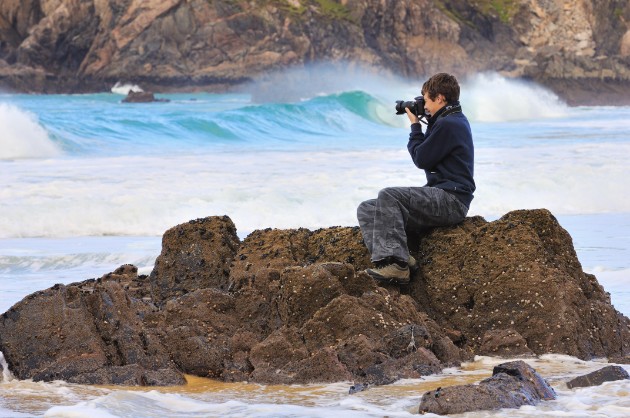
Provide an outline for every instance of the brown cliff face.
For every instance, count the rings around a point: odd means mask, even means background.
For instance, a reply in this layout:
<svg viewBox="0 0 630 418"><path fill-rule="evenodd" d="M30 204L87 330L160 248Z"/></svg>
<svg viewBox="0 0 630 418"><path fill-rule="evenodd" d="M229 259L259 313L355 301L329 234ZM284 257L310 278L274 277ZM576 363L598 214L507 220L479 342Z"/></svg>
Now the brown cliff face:
<svg viewBox="0 0 630 418"><path fill-rule="evenodd" d="M6 0L0 6L0 85L26 91L69 91L104 90L118 81L137 81L154 90L207 88L224 89L259 77L269 71L321 61L349 61L371 65L411 77L424 77L438 71L449 71L461 76L480 71L498 71L509 76L532 79L566 91L568 99L577 102L588 98L582 92L595 90L610 83L623 87L630 83L630 4L617 0L597 2L593 0L517 0L505 2L500 6L488 1L470 2L459 0L437 1L348 0L337 3L312 0L243 1L167 0L34 0L24 1ZM617 93L617 99L622 101L628 94Z"/></svg>
<svg viewBox="0 0 630 418"><path fill-rule="evenodd" d="M421 267L408 286L378 286L363 270L370 262L358 228L337 227L318 230L258 230L239 243L232 221L226 217L211 217L176 226L165 233L162 251L150 276L138 276L134 266L125 266L99 279L52 288L32 294L0 316L0 348L12 372L20 379L51 380L60 378L71 382L157 385L182 383L181 372L224 380L283 384L344 381L380 384L432 374L479 354L508 356L528 354L561 353L588 359L595 357L627 358L630 351L630 320L615 310L606 293L593 276L583 272L575 254L570 237L547 210L515 211L492 223L475 216L454 227L434 229L412 246Z"/></svg>

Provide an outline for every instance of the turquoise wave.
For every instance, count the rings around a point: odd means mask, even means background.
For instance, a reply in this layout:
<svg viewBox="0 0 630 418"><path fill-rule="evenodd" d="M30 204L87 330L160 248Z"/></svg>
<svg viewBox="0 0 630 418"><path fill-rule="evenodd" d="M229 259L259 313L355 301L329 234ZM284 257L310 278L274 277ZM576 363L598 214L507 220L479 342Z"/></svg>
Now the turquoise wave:
<svg viewBox="0 0 630 418"><path fill-rule="evenodd" d="M391 122L378 115L394 115L393 104L385 104L377 98L363 91L351 91L320 96L294 103L253 103L247 94L175 94L158 96L171 100L167 103L124 104L120 95L108 94L31 96L19 95L2 97L35 117L33 123L45 129L52 141L68 154L88 154L169 153L216 146L245 145L254 142L269 147L283 147L326 144L347 145L358 143L379 130L384 134L391 130Z"/></svg>

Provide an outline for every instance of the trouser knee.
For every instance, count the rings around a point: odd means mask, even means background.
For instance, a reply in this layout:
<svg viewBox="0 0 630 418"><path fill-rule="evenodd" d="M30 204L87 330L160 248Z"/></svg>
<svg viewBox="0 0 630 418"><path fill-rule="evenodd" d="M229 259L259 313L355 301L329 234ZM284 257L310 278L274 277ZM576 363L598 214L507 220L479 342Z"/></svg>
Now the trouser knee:
<svg viewBox="0 0 630 418"><path fill-rule="evenodd" d="M374 215L374 211L375 203L374 198L370 200L364 201L358 205L357 210L357 219L360 221L365 218L369 218L365 220L371 220Z"/></svg>
<svg viewBox="0 0 630 418"><path fill-rule="evenodd" d="M379 191L378 195L378 199L387 201L396 200L395 196L396 196L395 192L395 188L387 187L389 188L384 188Z"/></svg>

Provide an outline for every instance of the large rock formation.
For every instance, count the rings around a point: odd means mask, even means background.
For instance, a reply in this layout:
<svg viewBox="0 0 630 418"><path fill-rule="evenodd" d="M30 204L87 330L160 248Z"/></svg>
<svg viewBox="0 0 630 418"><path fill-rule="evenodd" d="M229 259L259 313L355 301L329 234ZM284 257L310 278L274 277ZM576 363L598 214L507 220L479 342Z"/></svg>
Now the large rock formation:
<svg viewBox="0 0 630 418"><path fill-rule="evenodd" d="M411 77L424 77L438 71L449 71L461 76L480 71L499 71L509 76L537 80L554 88L572 102L598 101L606 103L629 102L627 90L630 81L630 3L616 0L520 0L501 2L452 0L440 1L345 0L340 2L312 0L238 1L172 0L4 0L0 5L0 86L25 91L82 91L105 90L119 80L140 83L152 90L206 88L218 90L253 79L277 69L322 61L352 61L390 70Z"/></svg>
<svg viewBox="0 0 630 418"><path fill-rule="evenodd" d="M138 276L134 266L125 266L99 279L58 286L28 296L0 317L0 349L15 376L22 379L48 380L57 379L83 383L168 384L182 382L181 372L229 381L292 383L351 381L363 384L380 384L432 374L481 353L507 355L562 353L585 359L604 356L623 358L630 350L630 321L616 310L594 276L583 273L568 234L547 210L514 211L491 223L475 216L454 227L435 229L410 241L421 267L408 287L380 287L363 271L370 263L358 228L336 227L318 230L256 230L240 243L233 222L227 217L211 217L176 226L164 234L162 251L150 276Z"/></svg>

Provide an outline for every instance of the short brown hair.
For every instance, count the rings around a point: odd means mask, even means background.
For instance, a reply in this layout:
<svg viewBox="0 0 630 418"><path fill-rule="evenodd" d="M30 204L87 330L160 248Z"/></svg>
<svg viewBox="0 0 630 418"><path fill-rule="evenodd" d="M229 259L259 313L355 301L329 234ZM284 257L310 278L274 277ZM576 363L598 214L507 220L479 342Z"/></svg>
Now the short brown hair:
<svg viewBox="0 0 630 418"><path fill-rule="evenodd" d="M445 73L437 73L428 79L423 85L421 92L422 95L427 94L431 100L435 100L439 94L443 95L447 103L453 103L459 101L460 87L456 78L452 75Z"/></svg>

